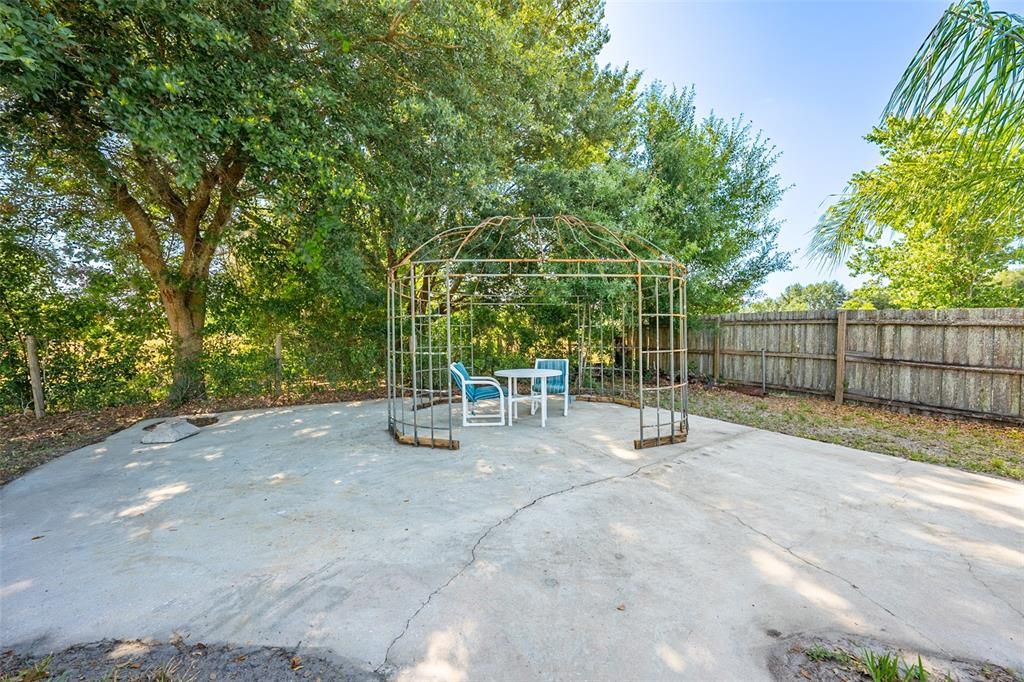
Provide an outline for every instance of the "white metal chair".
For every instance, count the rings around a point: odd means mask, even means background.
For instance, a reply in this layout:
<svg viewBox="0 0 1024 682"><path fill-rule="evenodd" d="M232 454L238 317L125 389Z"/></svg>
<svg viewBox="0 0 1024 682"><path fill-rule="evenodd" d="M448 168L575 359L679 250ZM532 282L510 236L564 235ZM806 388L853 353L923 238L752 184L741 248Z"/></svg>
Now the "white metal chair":
<svg viewBox="0 0 1024 682"><path fill-rule="evenodd" d="M570 402L569 387L569 359L535 359L535 369L551 369L561 371L561 375L547 379L547 397L564 397L563 416L567 416ZM531 403L531 415L534 414L540 399L541 391L540 382L545 379L534 379L531 385L531 395L534 399Z"/></svg>
<svg viewBox="0 0 1024 682"><path fill-rule="evenodd" d="M506 413L505 404L505 397L500 384L495 378L483 376L471 376L461 362L453 362L450 366L451 376L459 388L462 398L462 426L504 426ZM499 414L495 420L494 415L476 415L475 410L477 402L496 398L499 402Z"/></svg>

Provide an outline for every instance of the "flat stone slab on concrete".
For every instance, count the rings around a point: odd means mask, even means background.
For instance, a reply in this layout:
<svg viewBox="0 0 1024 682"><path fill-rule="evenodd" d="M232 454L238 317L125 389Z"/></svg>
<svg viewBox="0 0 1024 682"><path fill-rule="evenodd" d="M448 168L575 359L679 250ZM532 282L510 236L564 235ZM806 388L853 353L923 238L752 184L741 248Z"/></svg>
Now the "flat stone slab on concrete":
<svg viewBox="0 0 1024 682"><path fill-rule="evenodd" d="M228 413L199 437L170 445L138 446L142 424L49 463L0 489L0 645L39 652L106 638L153 638L288 647L328 653L401 679L769 679L768 656L778 638L800 633L848 632L919 650L1024 668L1024 487L1017 483L693 417L688 443L635 452L636 411L613 404L575 403L568 418L552 413L545 431L529 416L511 427L462 430L459 452L399 447L385 433L385 403L369 402Z"/></svg>
<svg viewBox="0 0 1024 682"><path fill-rule="evenodd" d="M178 419L173 419L158 423L150 430L144 432L141 439L141 443L148 444L173 443L194 435L200 431L200 428L192 424L185 419L182 418Z"/></svg>

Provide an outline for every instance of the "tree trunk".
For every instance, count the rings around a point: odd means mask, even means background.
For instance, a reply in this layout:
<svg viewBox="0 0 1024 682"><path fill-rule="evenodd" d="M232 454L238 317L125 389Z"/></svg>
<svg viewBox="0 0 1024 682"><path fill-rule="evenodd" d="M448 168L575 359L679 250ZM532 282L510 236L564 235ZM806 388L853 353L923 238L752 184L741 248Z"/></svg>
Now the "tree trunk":
<svg viewBox="0 0 1024 682"><path fill-rule="evenodd" d="M113 203L126 217L134 235L134 250L157 285L172 335L174 363L168 401L175 405L206 398L206 388L203 369L203 333L206 311L206 289L211 263L224 232L230 223L237 199L237 190L247 166L237 144L229 147L215 166L206 170L194 188L180 195L166 170L157 160L145 153L135 150L134 154L143 181L149 183L151 193L163 206L171 218L171 229L182 239L183 249L179 265L175 268L168 262L157 223L144 206L132 195L127 182L112 175L107 161L97 146L86 158L87 165L102 186L106 188ZM212 215L208 215L211 204L215 205Z"/></svg>
<svg viewBox="0 0 1024 682"><path fill-rule="evenodd" d="M174 359L172 379L168 400L173 406L206 398L206 387L203 368L203 332L205 321L205 298L201 293L199 287L194 286L187 288L161 287L161 296L172 333Z"/></svg>

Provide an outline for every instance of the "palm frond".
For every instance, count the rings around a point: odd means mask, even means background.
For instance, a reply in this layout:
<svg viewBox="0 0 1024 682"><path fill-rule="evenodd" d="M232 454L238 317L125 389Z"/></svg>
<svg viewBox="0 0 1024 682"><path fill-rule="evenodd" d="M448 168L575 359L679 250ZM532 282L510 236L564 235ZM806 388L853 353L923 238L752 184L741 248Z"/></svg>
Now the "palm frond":
<svg viewBox="0 0 1024 682"><path fill-rule="evenodd" d="M809 260L823 266L834 266L846 260L854 246L866 240L877 238L884 232L884 227L873 219L876 197L870 196L851 188L826 209L813 230L808 251Z"/></svg>
<svg viewBox="0 0 1024 682"><path fill-rule="evenodd" d="M1024 146L1024 19L1020 15L990 10L986 0L961 0L948 8L922 44L891 95L883 115L903 118L943 116L952 130L962 132L960 150L976 159L1005 161L1007 156L1016 156Z"/></svg>

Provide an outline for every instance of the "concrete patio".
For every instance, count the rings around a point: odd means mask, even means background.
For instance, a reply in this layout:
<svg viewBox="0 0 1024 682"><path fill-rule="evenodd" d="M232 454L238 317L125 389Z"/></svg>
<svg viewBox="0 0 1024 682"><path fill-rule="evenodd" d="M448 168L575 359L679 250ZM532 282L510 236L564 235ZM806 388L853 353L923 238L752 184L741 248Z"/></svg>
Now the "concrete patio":
<svg viewBox="0 0 1024 682"><path fill-rule="evenodd" d="M43 651L105 638L186 636L192 641L298 646L347 660L355 671L379 671L399 679L766 679L768 649L792 633L852 632L921 650L1024 668L1024 485L694 417L688 443L635 452L636 412L613 404L575 403L567 419L554 410L545 431L530 417L510 428L463 429L459 452L398 447L385 432L384 402L233 412L189 439L168 445L140 445L142 424L47 464L0 489L0 644Z"/></svg>

